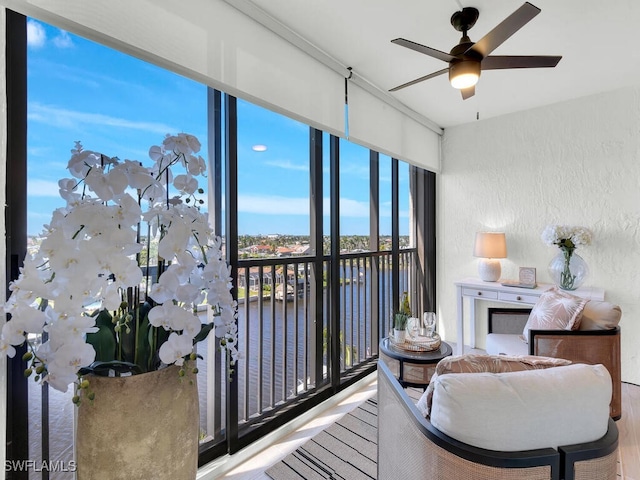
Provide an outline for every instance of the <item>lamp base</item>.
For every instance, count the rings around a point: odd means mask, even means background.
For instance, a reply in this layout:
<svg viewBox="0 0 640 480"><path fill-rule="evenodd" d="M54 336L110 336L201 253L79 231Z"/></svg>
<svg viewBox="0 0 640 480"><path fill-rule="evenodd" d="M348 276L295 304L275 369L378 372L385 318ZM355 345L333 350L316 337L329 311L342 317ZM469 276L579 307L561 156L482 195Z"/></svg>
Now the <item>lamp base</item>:
<svg viewBox="0 0 640 480"><path fill-rule="evenodd" d="M494 282L498 281L501 275L501 262L497 259L488 259L484 258L480 260L478 266L478 274L481 280L489 282Z"/></svg>

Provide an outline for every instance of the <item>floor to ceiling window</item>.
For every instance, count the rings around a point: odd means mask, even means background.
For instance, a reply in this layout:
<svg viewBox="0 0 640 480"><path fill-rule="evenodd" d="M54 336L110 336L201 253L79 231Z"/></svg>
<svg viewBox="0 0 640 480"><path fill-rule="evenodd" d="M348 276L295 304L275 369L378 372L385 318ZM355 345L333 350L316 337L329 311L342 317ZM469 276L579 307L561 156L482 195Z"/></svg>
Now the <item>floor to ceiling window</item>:
<svg viewBox="0 0 640 480"><path fill-rule="evenodd" d="M417 174L434 175L242 100L230 97L194 81L38 21L26 19L27 104L27 192L8 200L27 203L27 230L29 246L37 246L37 236L55 208L62 205L56 181L62 177L75 141L81 141L84 148L125 159L146 161L149 147L160 142L166 133L188 132L198 136L210 170L207 208L219 234L226 235L225 250L235 272L234 290L239 304L238 327L241 356L232 385L225 384L224 365L212 340L198 345L201 412L201 464L246 445L375 369L378 343L388 330L392 309L404 289L420 297L417 246L410 241L417 224L411 202L434 203L435 194L432 188L417 198L410 185ZM73 406L69 394L60 394L23 378L15 381L27 386L28 411L17 413L28 417L28 453L10 453L36 459L69 460L73 458ZM11 385L9 395L18 395L19 387ZM224 401L228 395L238 401L229 405Z"/></svg>

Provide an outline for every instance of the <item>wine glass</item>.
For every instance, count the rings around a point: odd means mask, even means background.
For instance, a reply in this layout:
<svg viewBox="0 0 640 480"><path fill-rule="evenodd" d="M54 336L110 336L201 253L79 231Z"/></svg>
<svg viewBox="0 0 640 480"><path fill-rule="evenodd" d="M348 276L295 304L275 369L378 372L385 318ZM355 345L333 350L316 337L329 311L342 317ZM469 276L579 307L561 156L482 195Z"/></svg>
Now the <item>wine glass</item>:
<svg viewBox="0 0 640 480"><path fill-rule="evenodd" d="M435 312L425 312L423 315L423 325L425 330L426 336L430 338L433 337L436 324L436 316Z"/></svg>

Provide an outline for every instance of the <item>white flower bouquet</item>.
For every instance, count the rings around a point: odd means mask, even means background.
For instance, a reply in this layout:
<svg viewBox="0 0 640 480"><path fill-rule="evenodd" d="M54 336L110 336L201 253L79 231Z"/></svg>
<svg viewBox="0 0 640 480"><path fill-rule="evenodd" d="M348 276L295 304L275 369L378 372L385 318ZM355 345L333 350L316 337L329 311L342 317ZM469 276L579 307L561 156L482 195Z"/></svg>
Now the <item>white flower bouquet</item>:
<svg viewBox="0 0 640 480"><path fill-rule="evenodd" d="M581 245L590 245L592 240L592 233L588 228L578 226L554 225L550 225L546 227L541 236L544 243L550 246L555 245L564 248L574 249Z"/></svg>
<svg viewBox="0 0 640 480"><path fill-rule="evenodd" d="M206 170L205 160L197 155L201 145L195 136L184 134L166 137L161 145L150 148L151 167L144 167L139 161L123 160L86 150L77 141L68 165L72 177L59 180L60 193L67 206L55 210L43 233L39 249L25 259L19 278L10 284L11 296L2 308L10 317L2 329L0 351L15 356L15 347L27 342L26 373L64 393L71 383L87 389L88 383L81 375L108 369L112 372L142 373L195 359L194 346L213 330L228 353L229 369L237 359L237 306L230 293L231 271L222 255L222 243L209 226L207 215L200 211L202 189L198 187L198 179ZM213 310L213 321L201 323L197 311L204 304ZM156 246L158 259L156 268L151 259ZM181 168L182 172L174 177L173 168Z"/></svg>

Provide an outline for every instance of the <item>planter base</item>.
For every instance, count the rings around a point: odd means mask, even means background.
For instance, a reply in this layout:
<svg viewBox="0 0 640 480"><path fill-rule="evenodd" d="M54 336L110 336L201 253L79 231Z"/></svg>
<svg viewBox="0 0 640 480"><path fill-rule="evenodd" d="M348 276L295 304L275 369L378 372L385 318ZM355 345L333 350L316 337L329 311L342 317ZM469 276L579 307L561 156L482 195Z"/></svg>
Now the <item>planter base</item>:
<svg viewBox="0 0 640 480"><path fill-rule="evenodd" d="M93 403L84 396L78 410L77 437L77 480L192 480L196 477L198 454L199 422L199 409L196 376L188 373L185 377L179 377L177 365L162 370L129 377L110 377L89 376L90 388L96 395Z"/></svg>

